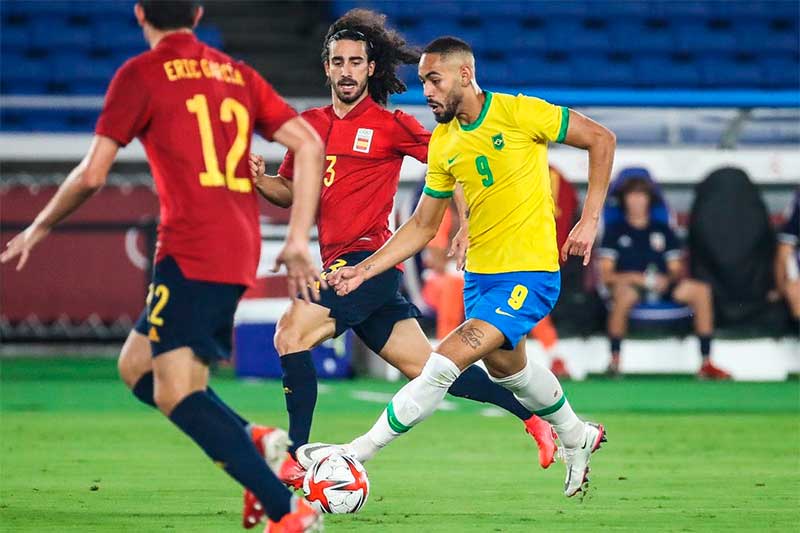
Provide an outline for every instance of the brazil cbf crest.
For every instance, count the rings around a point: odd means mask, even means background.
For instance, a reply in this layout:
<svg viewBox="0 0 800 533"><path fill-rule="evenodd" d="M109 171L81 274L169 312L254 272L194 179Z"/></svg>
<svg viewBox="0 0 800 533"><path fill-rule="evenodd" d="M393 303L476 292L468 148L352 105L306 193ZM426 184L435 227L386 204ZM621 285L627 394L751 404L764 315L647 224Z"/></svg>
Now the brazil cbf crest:
<svg viewBox="0 0 800 533"><path fill-rule="evenodd" d="M353 147L353 151L364 153L369 153L373 136L373 130L366 128L358 128Z"/></svg>
<svg viewBox="0 0 800 533"><path fill-rule="evenodd" d="M502 133L498 133L492 137L493 147L497 150L502 150L505 144L504 141Z"/></svg>

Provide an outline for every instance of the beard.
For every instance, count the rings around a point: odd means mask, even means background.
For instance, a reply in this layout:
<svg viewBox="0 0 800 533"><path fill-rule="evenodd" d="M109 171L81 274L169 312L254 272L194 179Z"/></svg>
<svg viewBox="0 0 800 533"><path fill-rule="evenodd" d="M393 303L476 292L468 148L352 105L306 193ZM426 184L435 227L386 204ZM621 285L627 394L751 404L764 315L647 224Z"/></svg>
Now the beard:
<svg viewBox="0 0 800 533"><path fill-rule="evenodd" d="M361 84L356 84L355 90L350 94L345 94L342 89L337 82L337 84L332 85L335 93L338 99L342 102L346 104L350 104L358 100L363 94L367 88L367 84L368 80L364 80Z"/></svg>
<svg viewBox="0 0 800 533"><path fill-rule="evenodd" d="M445 99L444 104L433 101L429 101L429 105L431 102L440 106L441 112L433 111L434 117L437 123L441 123L443 124L448 123L454 119L456 115L458 107L461 102L461 97L454 94L455 93L449 93Z"/></svg>

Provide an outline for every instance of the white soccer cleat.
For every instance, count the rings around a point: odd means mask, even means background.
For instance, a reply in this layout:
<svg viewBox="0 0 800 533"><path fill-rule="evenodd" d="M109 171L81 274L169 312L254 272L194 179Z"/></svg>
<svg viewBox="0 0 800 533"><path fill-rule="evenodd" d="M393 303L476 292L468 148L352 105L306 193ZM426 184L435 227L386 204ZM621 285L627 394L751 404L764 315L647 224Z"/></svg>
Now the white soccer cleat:
<svg viewBox="0 0 800 533"><path fill-rule="evenodd" d="M566 465L567 470L564 490L565 496L570 497L588 488L589 480L588 475L590 458L592 453L601 447L601 444L607 440L605 430L602 424L587 423L585 425L584 441L581 446L573 448L561 447L559 451L561 458Z"/></svg>
<svg viewBox="0 0 800 533"><path fill-rule="evenodd" d="M296 451L296 457L298 462L304 469L309 470L313 464L322 459L333 454L346 455L356 457L356 455L349 445L339 445L320 443L310 443L299 447Z"/></svg>

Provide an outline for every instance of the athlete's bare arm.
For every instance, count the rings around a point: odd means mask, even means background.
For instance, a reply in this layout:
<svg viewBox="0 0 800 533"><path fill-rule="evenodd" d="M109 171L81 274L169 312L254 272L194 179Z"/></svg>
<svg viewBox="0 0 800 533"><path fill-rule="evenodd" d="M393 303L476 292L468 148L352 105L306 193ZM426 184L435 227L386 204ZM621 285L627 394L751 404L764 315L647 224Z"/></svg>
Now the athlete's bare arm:
<svg viewBox="0 0 800 533"><path fill-rule="evenodd" d="M423 194L414 213L379 250L354 267L344 267L328 275L326 279L340 296L353 291L365 281L395 266L424 248L436 234L450 201L448 198L436 198Z"/></svg>
<svg viewBox="0 0 800 533"><path fill-rule="evenodd" d="M19 255L19 260L16 269L20 270L25 266L32 248L48 235L53 227L73 212L88 199L103 187L106 182L107 176L119 148L117 142L105 136L95 135L86 156L70 173L53 197L42 210L28 228L16 236L7 244L7 248L0 256L0 262L5 263Z"/></svg>
<svg viewBox="0 0 800 533"><path fill-rule="evenodd" d="M265 161L263 157L255 154L250 154L249 161L249 165L254 184L258 192L268 201L273 204L283 208L287 208L291 207L293 200L293 196L292 181L280 175L266 175Z"/></svg>
<svg viewBox="0 0 800 533"><path fill-rule="evenodd" d="M588 265L597 231L597 227L609 184L617 138L609 129L577 112L570 109L568 128L564 144L587 150L589 159L588 189L581 217L570 233L561 251L561 260L566 262L568 255L583 256L583 266Z"/></svg>
<svg viewBox="0 0 800 533"><path fill-rule="evenodd" d="M281 265L286 265L290 295L299 294L306 301L319 298L319 294L308 289L318 281L325 287L324 281L320 278L318 266L313 264L309 248L309 232L315 221L321 186L324 147L316 131L301 117L295 117L282 125L273 135L274 140L283 145L294 153L294 191L298 201L293 203L286 241L276 260L274 270L277 271Z"/></svg>

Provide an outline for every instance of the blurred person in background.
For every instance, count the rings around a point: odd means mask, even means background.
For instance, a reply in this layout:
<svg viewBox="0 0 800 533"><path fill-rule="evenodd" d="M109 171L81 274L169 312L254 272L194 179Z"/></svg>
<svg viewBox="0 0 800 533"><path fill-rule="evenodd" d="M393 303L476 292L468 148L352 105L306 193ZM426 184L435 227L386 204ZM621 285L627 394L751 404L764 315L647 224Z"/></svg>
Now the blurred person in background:
<svg viewBox="0 0 800 533"><path fill-rule="evenodd" d="M774 267L776 288L779 295L784 298L795 320L800 320L800 250L799 246L800 242L800 189L794 195L792 202L787 210L788 214L786 221L778 233L778 246L776 252Z"/></svg>
<svg viewBox="0 0 800 533"><path fill-rule="evenodd" d="M266 531L308 531L321 523L322 517L304 500L290 493L271 470L283 458L287 444L286 431L250 424L220 399L209 385L209 364L230 358L234 312L245 288L254 283L261 249L257 199L245 158L254 132L295 152L296 194L306 200L292 213L286 242L276 262L287 266L290 289L309 298L308 284L320 279L310 257L308 235L317 207L323 147L316 133L254 69L199 41L193 32L204 12L197 2L176 0L140 1L133 10L150 49L125 62L112 78L88 153L25 232L12 239L0 259L4 263L20 256L17 270L23 268L33 248L57 225L103 187L118 151L137 137L143 144L159 196L161 212L152 281L145 308L122 349L118 364L121 378L141 402L158 409L259 502L269 517ZM221 169L217 155L227 153L226 164ZM259 444L252 441L254 430L259 430Z"/></svg>
<svg viewBox="0 0 800 533"><path fill-rule="evenodd" d="M622 185L618 193L625 220L606 229L598 252L601 280L610 290L611 306L607 327L611 353L608 375L619 376L620 352L622 340L627 333L629 312L643 299L651 303L668 300L687 305L693 312L694 330L699 339L702 364L697 377L704 379L729 379L731 375L713 364L710 358L714 323L712 293L709 285L701 281L684 277L681 244L672 229L666 224L651 220L650 213L654 193L650 182L643 178L631 178Z"/></svg>

